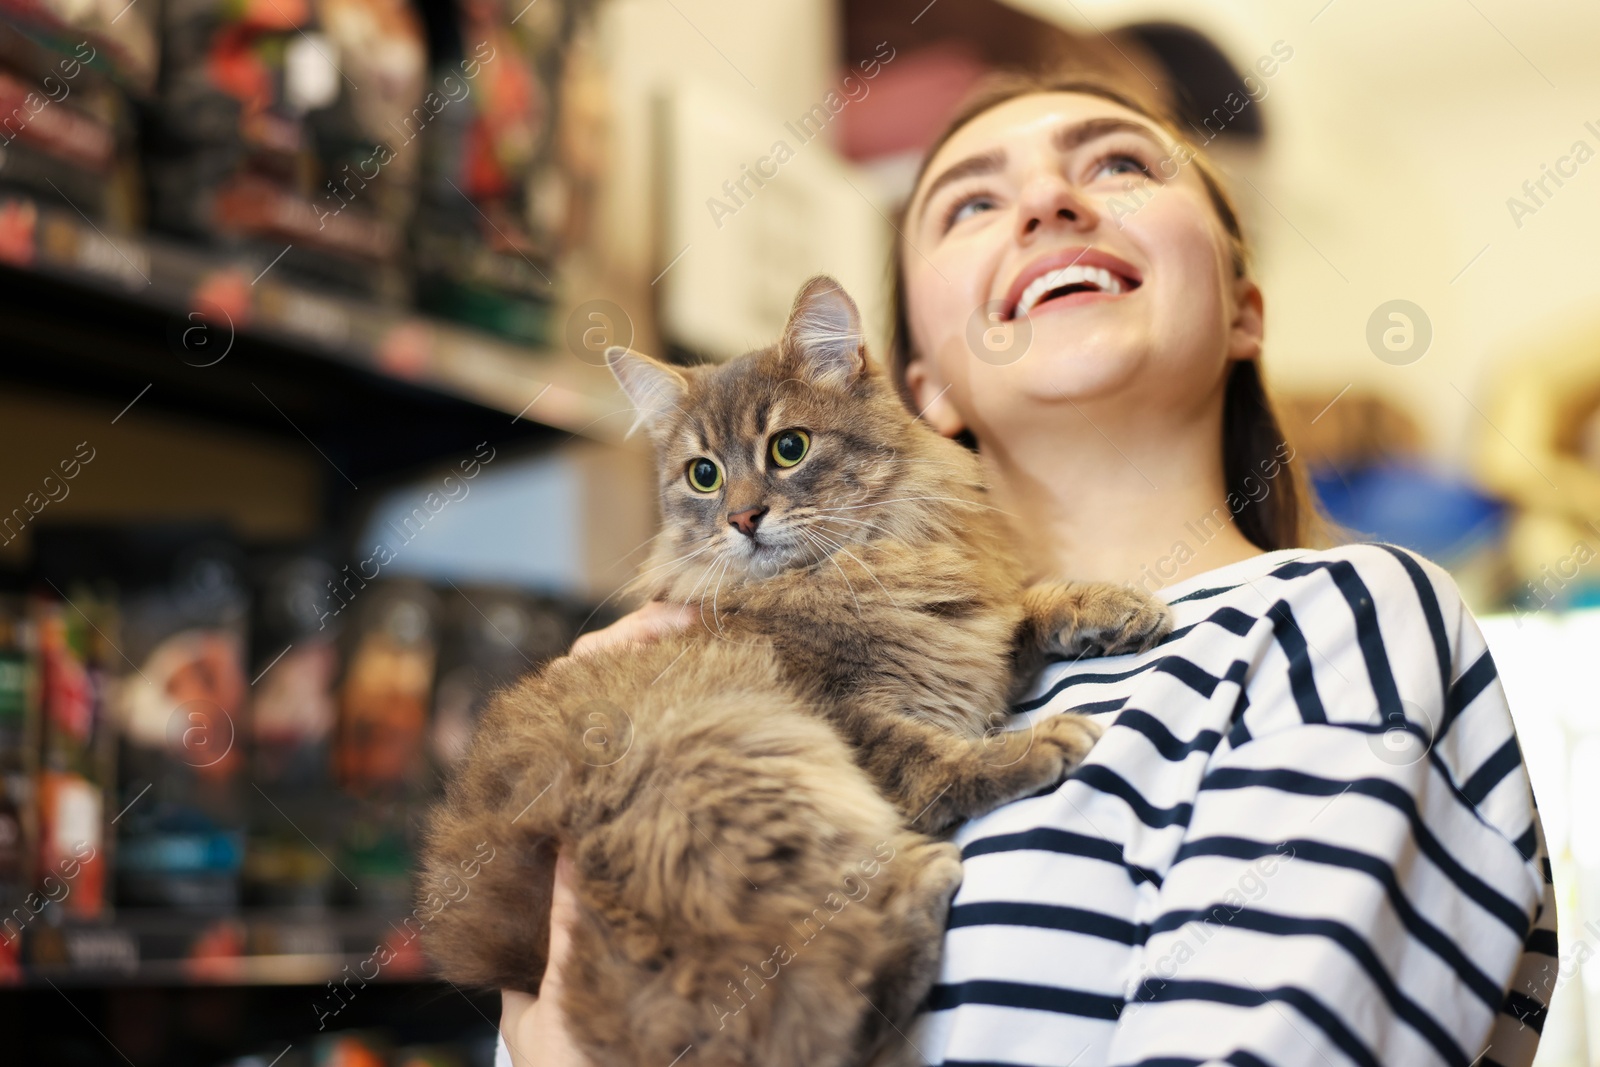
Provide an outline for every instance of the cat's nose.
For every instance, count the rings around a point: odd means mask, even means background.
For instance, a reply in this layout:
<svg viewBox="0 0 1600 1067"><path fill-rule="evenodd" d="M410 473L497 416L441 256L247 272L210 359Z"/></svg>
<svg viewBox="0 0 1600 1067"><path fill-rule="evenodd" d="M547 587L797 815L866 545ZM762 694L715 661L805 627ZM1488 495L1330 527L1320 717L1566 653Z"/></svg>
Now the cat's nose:
<svg viewBox="0 0 1600 1067"><path fill-rule="evenodd" d="M756 507L728 513L728 522L743 534L749 537L755 536L759 522L769 510L767 507Z"/></svg>

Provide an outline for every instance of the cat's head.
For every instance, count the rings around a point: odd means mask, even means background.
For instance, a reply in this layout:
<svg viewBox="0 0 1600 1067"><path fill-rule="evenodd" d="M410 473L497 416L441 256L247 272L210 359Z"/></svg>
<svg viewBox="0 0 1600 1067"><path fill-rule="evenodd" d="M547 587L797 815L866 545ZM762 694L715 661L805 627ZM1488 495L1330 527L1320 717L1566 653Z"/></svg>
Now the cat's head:
<svg viewBox="0 0 1600 1067"><path fill-rule="evenodd" d="M740 582L825 563L834 553L880 536L902 536L924 521L909 483L925 475L931 433L903 408L886 379L867 357L859 312L836 281L821 275L808 281L799 293L780 342L717 366L679 368L621 348L608 349L607 361L655 442L659 464L663 529L650 564L661 572L643 578L658 594L688 600L713 579L725 590Z"/></svg>

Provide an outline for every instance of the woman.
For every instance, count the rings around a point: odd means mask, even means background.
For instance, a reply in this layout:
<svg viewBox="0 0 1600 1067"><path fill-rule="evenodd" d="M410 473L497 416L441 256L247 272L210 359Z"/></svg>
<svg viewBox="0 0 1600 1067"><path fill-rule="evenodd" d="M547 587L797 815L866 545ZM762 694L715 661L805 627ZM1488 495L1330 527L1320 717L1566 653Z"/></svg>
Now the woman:
<svg viewBox="0 0 1600 1067"><path fill-rule="evenodd" d="M1259 381L1263 296L1249 275L1237 216L1213 175L1157 113L1098 83L1007 81L976 99L928 154L900 231L894 371L907 404L940 431L973 444L1044 574L1139 583L1173 605L1175 634L1146 655L1052 664L1016 712L1030 719L1076 709L1109 725L1082 768L1056 791L1009 805L960 829L966 876L952 907L941 979L909 1039L928 1063L1060 1065L1147 1064L1529 1064L1539 1035L1555 952L1553 900L1538 818L1504 698L1479 629L1441 568L1389 545L1302 549L1310 509ZM519 1067L578 1064L554 1006L571 897L559 868L551 964L539 999L506 993L502 1029ZM657 604L578 644L644 639L687 620L677 609Z"/></svg>

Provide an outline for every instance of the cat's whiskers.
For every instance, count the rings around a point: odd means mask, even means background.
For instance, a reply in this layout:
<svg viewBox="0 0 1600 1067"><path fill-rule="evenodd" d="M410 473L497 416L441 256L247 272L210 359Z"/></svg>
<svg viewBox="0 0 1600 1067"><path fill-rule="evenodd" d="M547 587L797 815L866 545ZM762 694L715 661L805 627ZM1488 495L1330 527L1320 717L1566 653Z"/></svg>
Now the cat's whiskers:
<svg viewBox="0 0 1600 1067"><path fill-rule="evenodd" d="M719 636L723 636L723 630L718 611L718 601L721 583L727 572L728 566L731 565L732 557L730 552L722 569L719 573L712 594L712 621L716 625Z"/></svg>
<svg viewBox="0 0 1600 1067"><path fill-rule="evenodd" d="M996 507L976 501L944 496L935 496L929 495L893 498L863 504L832 508L818 508L818 512L831 512L881 506L894 503L920 501L941 501L962 506L979 508L995 511L1013 517L1010 513Z"/></svg>
<svg viewBox="0 0 1600 1067"><path fill-rule="evenodd" d="M832 545L835 551L841 553L849 558L871 578L889 600L891 604L899 606L899 602L869 567L840 541L835 539L838 535L832 533L825 535L820 531L812 531L827 544Z"/></svg>
<svg viewBox="0 0 1600 1067"><path fill-rule="evenodd" d="M658 572L672 568L662 579L670 577L689 565L691 561L718 546L719 540L711 539L700 548L648 569L622 585L612 596L627 589L640 587L646 585L649 578Z"/></svg>
<svg viewBox="0 0 1600 1067"><path fill-rule="evenodd" d="M668 528L663 528L643 541L627 552L616 558L615 563L620 563L632 556L646 546L673 531Z"/></svg>
<svg viewBox="0 0 1600 1067"><path fill-rule="evenodd" d="M665 562L623 581L609 594L598 603L578 627L579 631L583 630L594 617L614 598L642 585L647 577L655 572L675 565L682 566L699 554L714 546L714 542L692 553ZM670 531L664 530L648 540L653 540Z"/></svg>
<svg viewBox="0 0 1600 1067"><path fill-rule="evenodd" d="M725 547L708 567L702 581L696 585L695 589L700 590L699 604L701 623L708 630L714 629L720 638L723 634L723 628L718 620L715 599L713 599L712 624L708 625L705 619L705 601L710 592L712 575L715 571L717 587L719 590L721 580L732 560L732 550Z"/></svg>
<svg viewBox="0 0 1600 1067"><path fill-rule="evenodd" d="M881 525L857 519L834 516L815 516L812 521L823 523L848 523L869 528L878 532L887 538L894 538L894 534L886 528Z"/></svg>
<svg viewBox="0 0 1600 1067"><path fill-rule="evenodd" d="M833 555L832 551L825 551L824 555L840 574L855 604L858 617L862 617L862 613L859 599L856 595L853 587L843 569ZM819 546L823 546L823 542L815 531L802 529L798 531L805 537L814 540Z"/></svg>

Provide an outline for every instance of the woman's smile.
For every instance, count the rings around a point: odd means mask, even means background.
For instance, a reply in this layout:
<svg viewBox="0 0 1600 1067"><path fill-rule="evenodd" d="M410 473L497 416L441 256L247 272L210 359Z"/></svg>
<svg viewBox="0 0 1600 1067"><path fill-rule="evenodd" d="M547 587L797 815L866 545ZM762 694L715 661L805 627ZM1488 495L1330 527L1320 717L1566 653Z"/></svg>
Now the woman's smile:
<svg viewBox="0 0 1600 1067"><path fill-rule="evenodd" d="M1008 288L1004 300L1004 320L1011 320L1020 315L1032 316L1038 311L1112 300L1132 293L1142 285L1143 279L1138 269L1119 257L1099 249L1079 246L1067 248L1038 257L1021 270Z"/></svg>

